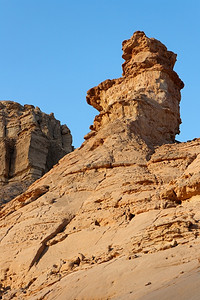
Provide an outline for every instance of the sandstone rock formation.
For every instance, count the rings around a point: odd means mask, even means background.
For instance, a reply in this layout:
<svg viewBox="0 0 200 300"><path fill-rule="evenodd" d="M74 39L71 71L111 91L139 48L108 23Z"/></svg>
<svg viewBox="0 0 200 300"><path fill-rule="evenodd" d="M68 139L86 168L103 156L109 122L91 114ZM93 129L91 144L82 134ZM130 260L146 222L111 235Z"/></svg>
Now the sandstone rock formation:
<svg viewBox="0 0 200 300"><path fill-rule="evenodd" d="M0 204L9 200L26 190L28 186L43 175L66 154L72 151L72 138L69 130L65 124L61 126L59 121L55 119L53 114L48 115L44 113L37 107L30 105L25 105L23 106L18 103L10 101L0 101L0 108L0 183L1 187L0 194Z"/></svg>
<svg viewBox="0 0 200 300"><path fill-rule="evenodd" d="M176 59L176 55L167 49L163 44L156 40L147 38L143 32L136 32L131 39L123 42L123 57L126 61L123 65L123 77L118 79L110 80L106 80L96 87L89 90L87 97L87 102L100 111L100 114L95 118L93 127L91 125L92 132L86 138L96 134L101 127L109 123L121 120L126 120L127 126L130 126L130 132L137 135L141 138L148 144L157 145L174 142L175 135L179 133L179 124L181 123L179 111L179 103L181 98L180 91L184 85L178 76L173 70Z"/></svg>
<svg viewBox="0 0 200 300"><path fill-rule="evenodd" d="M175 136L179 129L180 119L179 112L180 90L184 85L173 69L176 56L157 40L147 38L143 32L136 32L131 39L123 43L124 55L123 78L105 81L88 92L87 101L99 110L100 114L95 119L91 130L82 146L64 157L45 175L30 186L28 190L5 205L0 212L0 251L3 255L0 260L2 299L43 299L48 300L83 299L188 299L192 289L194 299L198 299L200 290L198 283L200 218L199 208L200 202L200 138L184 144L175 141ZM173 291L181 297L172 297Z"/></svg>

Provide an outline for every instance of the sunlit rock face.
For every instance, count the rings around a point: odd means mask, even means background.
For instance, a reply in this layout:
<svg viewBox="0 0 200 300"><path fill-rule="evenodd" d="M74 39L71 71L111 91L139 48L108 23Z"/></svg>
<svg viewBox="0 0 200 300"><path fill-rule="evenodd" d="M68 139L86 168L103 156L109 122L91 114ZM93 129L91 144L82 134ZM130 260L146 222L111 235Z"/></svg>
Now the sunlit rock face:
<svg viewBox="0 0 200 300"><path fill-rule="evenodd" d="M96 133L101 127L108 123L118 121L125 122L129 125L130 131L140 136L149 144L159 145L163 143L170 143L175 141L175 135L179 133L179 126L181 122L179 108L179 103L181 98L180 91L184 84L173 70L176 59L176 54L168 50L162 43L155 39L146 37L145 33L137 31L129 40L125 40L122 45L123 53L122 57L126 60L123 65L123 77L118 79L104 81L99 85L89 90L87 97L87 102L101 112L95 119L94 123L91 127L92 131L89 136Z"/></svg>
<svg viewBox="0 0 200 300"><path fill-rule="evenodd" d="M185 299L190 299L191 293L199 299L200 289L198 283L193 289L193 283L199 282L200 232L200 138L186 143L175 142L175 136L179 131L180 117L179 113L180 91L184 84L173 70L176 56L157 40L146 37L143 32L136 32L131 39L123 42L123 78L107 80L88 91L87 102L99 110L99 115L95 119L90 131L81 147L66 155L48 172L34 183L23 193L0 208L0 254L0 295L4 300L19 299L35 300L40 299L50 300L93 299L171 299L181 291ZM46 128L31 121L38 130L44 132L43 139L47 134ZM170 287L174 292L168 294ZM33 117L32 112L27 119ZM38 161L42 163L39 156Z"/></svg>
<svg viewBox="0 0 200 300"><path fill-rule="evenodd" d="M59 121L55 119L53 114L48 115L44 113L37 107L30 105L25 105L23 106L18 103L10 101L1 101L0 104L0 181L1 188L0 193L0 203L5 202L9 200L26 189L29 185L49 170L58 162L58 160L66 154L72 151L72 138L69 130L66 125L60 125Z"/></svg>

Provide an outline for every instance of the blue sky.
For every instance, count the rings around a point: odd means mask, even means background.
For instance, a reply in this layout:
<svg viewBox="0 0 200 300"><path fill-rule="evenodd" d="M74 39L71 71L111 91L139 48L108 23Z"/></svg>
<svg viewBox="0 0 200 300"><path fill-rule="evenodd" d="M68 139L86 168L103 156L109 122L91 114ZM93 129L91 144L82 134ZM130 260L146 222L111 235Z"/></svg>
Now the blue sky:
<svg viewBox="0 0 200 300"><path fill-rule="evenodd" d="M74 146L79 147L83 141L83 136L89 132L89 127L93 122L94 117L98 112L86 103L85 97L87 90L105 80L121 77L122 72L121 65L123 61L121 47L122 40L130 38L136 30L143 30L148 37L154 37L166 45L168 49L178 54L175 70L184 82L186 87L182 90L181 113L182 122L181 135L176 138L183 141L200 136L199 114L200 110L199 92L200 78L199 72L200 68L199 52L200 46L200 0L142 0L138 1L130 0L0 0L0 99L17 101L22 104L32 104L40 107L42 111L49 113L54 112L56 118L60 120L62 124L66 123L72 132Z"/></svg>

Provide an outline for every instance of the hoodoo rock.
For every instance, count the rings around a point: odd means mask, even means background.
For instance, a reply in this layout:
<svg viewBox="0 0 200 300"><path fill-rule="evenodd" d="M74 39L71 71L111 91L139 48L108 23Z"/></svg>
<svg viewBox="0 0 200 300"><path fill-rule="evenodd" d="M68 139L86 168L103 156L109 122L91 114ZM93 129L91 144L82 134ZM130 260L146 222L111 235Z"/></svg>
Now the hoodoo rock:
<svg viewBox="0 0 200 300"><path fill-rule="evenodd" d="M179 111L180 91L184 84L173 70L176 56L157 40L146 37L143 32L136 32L131 39L123 42L123 78L105 81L87 92L87 102L99 110L89 133L85 137L85 141L80 148L65 156L47 173L28 188L25 192L9 202L0 211L0 250L1 290L2 299L43 299L47 300L88 299L189 299L192 289L194 299L198 299L200 291L198 280L200 233L200 214L199 210L200 200L200 138L186 143L175 142L175 135L179 132L180 116ZM180 295L174 298L173 294Z"/></svg>
<svg viewBox="0 0 200 300"><path fill-rule="evenodd" d="M91 126L92 131L88 136L95 135L101 127L104 127L107 123L125 122L130 129L131 133L139 136L149 145L160 145L164 143L170 143L175 141L175 135L179 133L179 125L181 122L179 109L179 105L181 97L180 92L184 85L178 76L173 70L176 59L176 55L170 51L160 42L154 39L147 38L143 32L135 32L131 39L123 42L123 57L126 61L123 65L123 77L118 79L110 80L106 80L96 87L89 90L87 96L87 102L101 112L95 119L93 127Z"/></svg>
<svg viewBox="0 0 200 300"><path fill-rule="evenodd" d="M60 125L59 121L55 119L53 114L48 115L44 113L37 107L36 108L32 105L25 105L23 106L18 103L10 101L0 101L0 108L0 183L1 187L0 194L0 204L8 201L27 189L28 186L43 175L53 167L58 161L61 158L66 154L72 151L72 138L69 130L66 125Z"/></svg>

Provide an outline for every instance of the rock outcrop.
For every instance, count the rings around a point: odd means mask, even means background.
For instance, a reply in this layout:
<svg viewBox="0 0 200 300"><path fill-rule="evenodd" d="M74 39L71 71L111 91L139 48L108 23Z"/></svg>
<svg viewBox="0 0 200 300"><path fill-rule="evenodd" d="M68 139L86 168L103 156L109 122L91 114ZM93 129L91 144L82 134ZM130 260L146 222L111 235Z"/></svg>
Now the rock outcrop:
<svg viewBox="0 0 200 300"><path fill-rule="evenodd" d="M184 85L178 76L173 70L176 59L176 55L167 49L163 44L156 40L147 38L143 32L136 32L131 39L123 42L123 57L126 61L123 65L123 77L118 79L104 81L99 85L89 90L87 96L87 102L101 112L95 119L93 127L91 125L92 132L86 138L96 134L100 128L108 124L125 120L130 129L129 131L143 139L149 145L160 145L164 143L170 143L175 141L175 135L179 133L179 125L181 122L179 108L179 103L181 98L180 91Z"/></svg>
<svg viewBox="0 0 200 300"><path fill-rule="evenodd" d="M53 167L58 161L61 158L66 154L72 151L72 138L69 129L65 124L61 126L59 121L55 119L53 114L48 115L44 113L37 107L30 105L25 105L23 106L18 103L10 101L0 101L0 160L1 164L0 169L0 183L1 187L0 196L0 203L5 203L27 189L28 186L43 175Z"/></svg>
<svg viewBox="0 0 200 300"><path fill-rule="evenodd" d="M87 101L99 110L100 114L95 119L90 132L82 146L64 157L45 175L30 186L28 190L5 205L0 212L0 252L5 254L0 260L2 299L58 299L157 299L166 299L167 291L173 285L174 290L188 279L187 286L182 284L181 292L188 296L192 287L194 299L198 299L200 288L193 283L198 282L200 218L199 208L200 202L200 138L184 144L175 141L175 136L179 131L180 117L179 112L180 90L184 85L172 68L177 57L157 40L147 38L143 32L136 32L131 39L123 43L124 55L123 78L105 81L88 92Z"/></svg>

